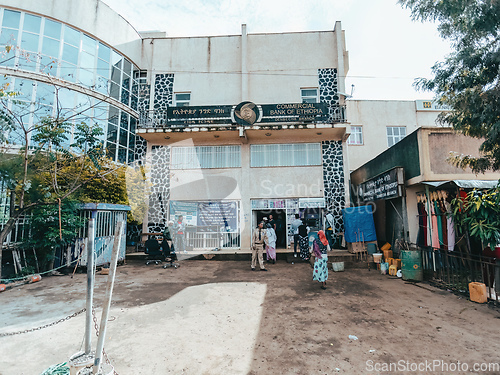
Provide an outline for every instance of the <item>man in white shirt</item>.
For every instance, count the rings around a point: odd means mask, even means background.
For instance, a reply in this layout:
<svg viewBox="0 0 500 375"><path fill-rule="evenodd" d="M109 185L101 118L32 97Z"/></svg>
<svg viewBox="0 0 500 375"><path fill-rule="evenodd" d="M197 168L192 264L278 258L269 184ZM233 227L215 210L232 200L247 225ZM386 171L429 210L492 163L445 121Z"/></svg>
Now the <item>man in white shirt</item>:
<svg viewBox="0 0 500 375"><path fill-rule="evenodd" d="M295 214L295 218L291 223L291 228L293 232L294 236L294 257L297 257L297 248L299 240L299 236L298 227L302 224L302 220L300 220L299 215L300 214Z"/></svg>

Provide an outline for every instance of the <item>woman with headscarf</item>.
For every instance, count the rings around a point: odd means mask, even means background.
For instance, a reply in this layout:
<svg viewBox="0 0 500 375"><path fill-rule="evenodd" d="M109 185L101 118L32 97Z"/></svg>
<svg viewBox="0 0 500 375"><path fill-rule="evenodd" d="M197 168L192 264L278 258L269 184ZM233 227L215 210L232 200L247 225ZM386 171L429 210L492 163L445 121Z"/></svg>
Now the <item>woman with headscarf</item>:
<svg viewBox="0 0 500 375"><path fill-rule="evenodd" d="M298 227L299 241L300 251L300 255L301 259L305 261L309 260L310 256L309 247L309 240L308 236L309 228L302 221L302 224Z"/></svg>
<svg viewBox="0 0 500 375"><path fill-rule="evenodd" d="M321 229L318 233L318 238L315 239L313 243L313 255L315 256L315 260L313 272L313 280L317 281L322 282L321 289L326 289L326 282L328 278L328 271L327 262L328 258L327 253L327 247L328 241L324 232Z"/></svg>
<svg viewBox="0 0 500 375"><path fill-rule="evenodd" d="M267 238L265 241L266 247L267 261L269 262L276 263L276 243L277 237L275 231L271 225L270 223L267 223L266 229L267 233Z"/></svg>

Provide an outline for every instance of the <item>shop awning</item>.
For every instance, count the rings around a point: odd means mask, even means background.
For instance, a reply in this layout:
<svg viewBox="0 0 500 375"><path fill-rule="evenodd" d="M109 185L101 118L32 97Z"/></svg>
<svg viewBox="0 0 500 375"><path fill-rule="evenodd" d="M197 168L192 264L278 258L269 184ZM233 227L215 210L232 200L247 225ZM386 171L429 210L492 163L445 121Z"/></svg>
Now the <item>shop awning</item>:
<svg viewBox="0 0 500 375"><path fill-rule="evenodd" d="M471 189L490 189L496 187L499 182L498 180L451 180L447 181L424 181L420 183L428 185L435 187L435 188L446 184L451 183L455 184L457 187Z"/></svg>

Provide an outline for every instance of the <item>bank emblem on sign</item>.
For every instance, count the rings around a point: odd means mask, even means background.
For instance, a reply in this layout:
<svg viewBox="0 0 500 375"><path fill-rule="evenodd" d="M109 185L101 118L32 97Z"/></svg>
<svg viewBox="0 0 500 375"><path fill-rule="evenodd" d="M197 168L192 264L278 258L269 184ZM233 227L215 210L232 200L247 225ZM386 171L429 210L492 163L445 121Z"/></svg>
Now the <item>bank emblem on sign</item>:
<svg viewBox="0 0 500 375"><path fill-rule="evenodd" d="M252 125L260 119L262 115L260 107L255 104L251 102L246 101L239 104L234 108L234 114L233 121L241 125Z"/></svg>

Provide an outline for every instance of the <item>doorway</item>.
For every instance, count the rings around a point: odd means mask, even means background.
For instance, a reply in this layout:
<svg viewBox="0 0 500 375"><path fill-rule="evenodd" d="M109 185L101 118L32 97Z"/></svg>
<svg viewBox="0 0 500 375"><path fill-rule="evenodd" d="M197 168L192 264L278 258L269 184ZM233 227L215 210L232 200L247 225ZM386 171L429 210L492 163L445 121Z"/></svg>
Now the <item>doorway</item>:
<svg viewBox="0 0 500 375"><path fill-rule="evenodd" d="M256 215L256 223L259 223L265 217L269 218L271 214L276 224L276 233L277 239L276 248L286 248L287 239L286 234L286 226L287 228L286 215L285 210L279 209L266 209L264 210L255 210L254 212Z"/></svg>

